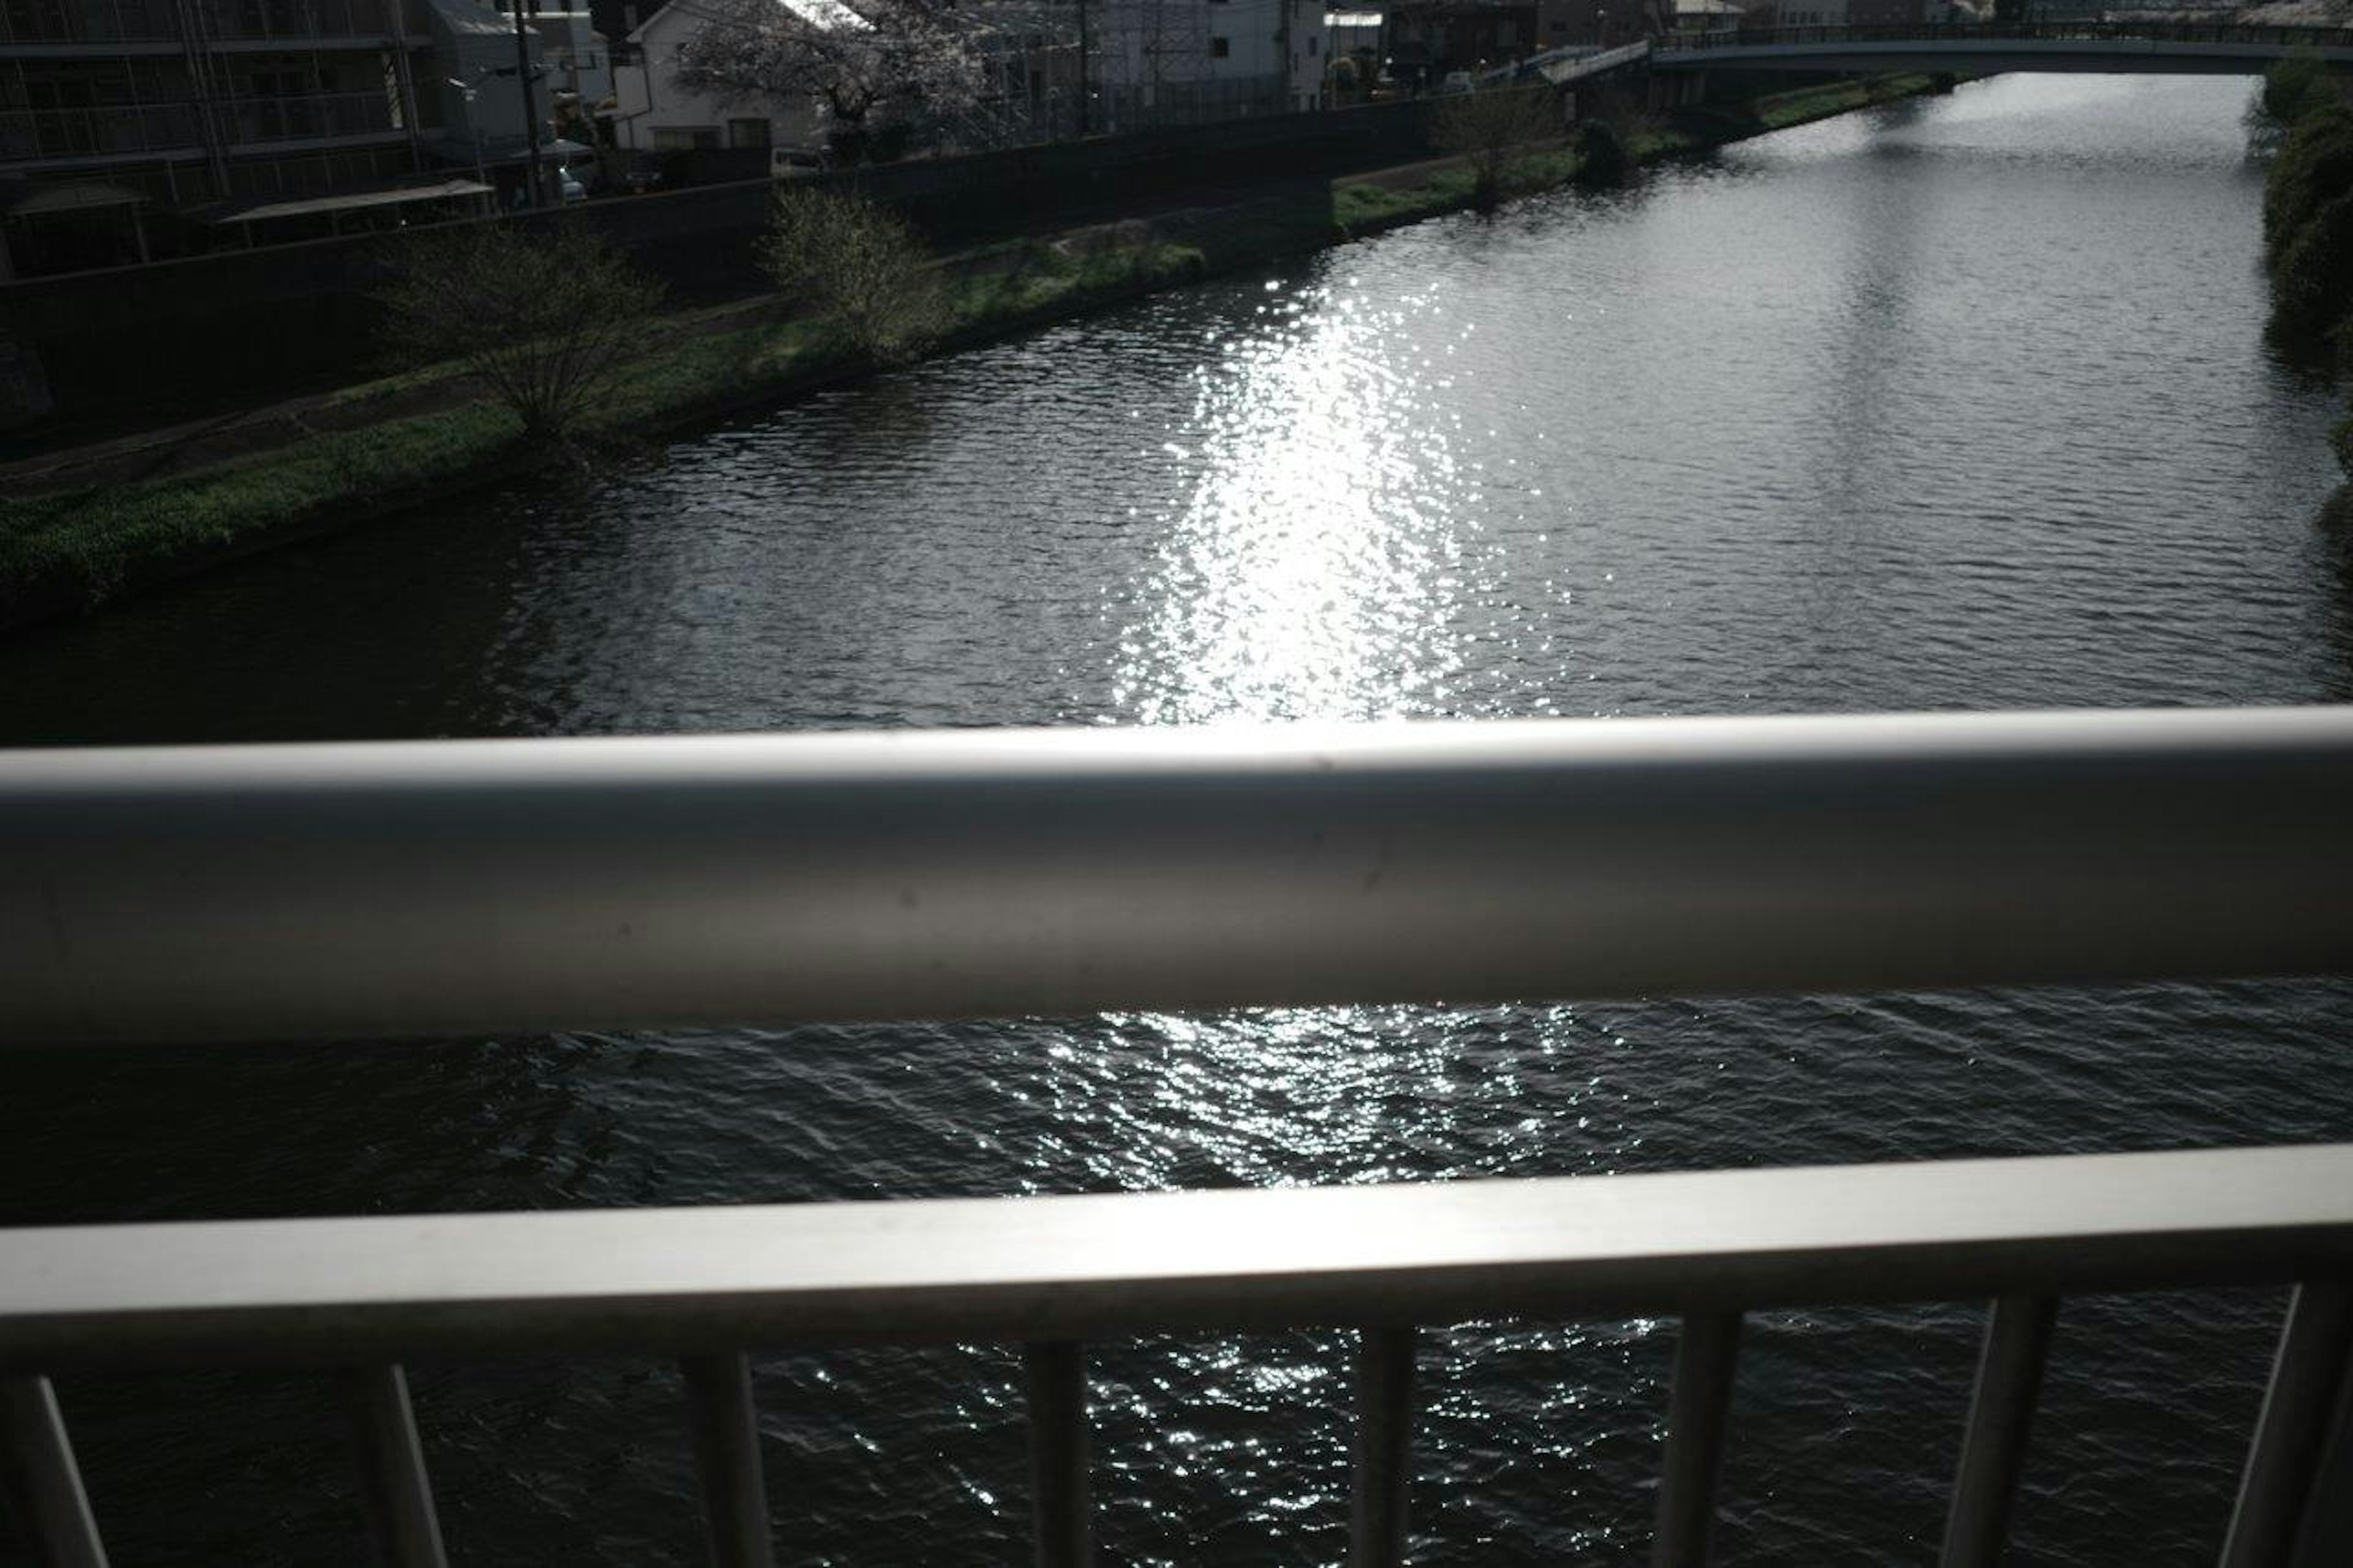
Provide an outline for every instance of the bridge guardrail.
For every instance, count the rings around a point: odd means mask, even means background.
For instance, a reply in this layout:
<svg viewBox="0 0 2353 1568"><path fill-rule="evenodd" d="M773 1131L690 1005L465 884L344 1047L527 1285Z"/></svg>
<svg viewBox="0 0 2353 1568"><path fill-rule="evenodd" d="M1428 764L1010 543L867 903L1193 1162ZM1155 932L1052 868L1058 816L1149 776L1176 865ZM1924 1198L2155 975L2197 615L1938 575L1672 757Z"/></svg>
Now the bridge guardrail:
<svg viewBox="0 0 2353 1568"><path fill-rule="evenodd" d="M0 1041L203 1040L1401 999L1483 999L2353 971L2353 708L2245 710L459 742L0 752ZM1998 1562L2062 1294L2229 1282L2295 1286L2230 1531L2227 1568L2320 1567L2353 1492L2328 1481L2353 1465L2353 1145L1330 1189L0 1230L0 1462L47 1563L104 1563L51 1375L94 1366L286 1362L342 1368L374 1533L388 1562L444 1561L403 1363L422 1355L651 1352L681 1359L715 1562L774 1560L747 1352L791 1344L1006 1339L1024 1345L1038 1561L1091 1559L1086 1340L1141 1332L1327 1324L1359 1329L1351 1562L1390 1565L1405 1552L1418 1326L1503 1316L1680 1315L1652 1562L1704 1562L1746 1311L1805 1303L1993 1298L1947 1523L1945 1563Z"/></svg>
<svg viewBox="0 0 2353 1568"><path fill-rule="evenodd" d="M2087 20L2018 23L1818 26L1688 34L1661 42L1661 52L1715 51L1820 44L1935 41L2024 42L2087 40L2330 48L2353 48L2353 28L2345 28L2183 22L2106 22Z"/></svg>

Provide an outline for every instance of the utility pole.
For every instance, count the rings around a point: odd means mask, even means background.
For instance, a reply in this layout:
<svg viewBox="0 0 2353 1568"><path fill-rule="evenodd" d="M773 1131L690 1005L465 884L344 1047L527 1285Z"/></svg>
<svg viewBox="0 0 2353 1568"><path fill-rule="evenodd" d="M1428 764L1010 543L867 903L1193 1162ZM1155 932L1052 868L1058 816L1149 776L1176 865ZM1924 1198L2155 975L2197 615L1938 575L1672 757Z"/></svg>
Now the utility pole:
<svg viewBox="0 0 2353 1568"><path fill-rule="evenodd" d="M1090 69L1091 40L1088 12L1088 0L1076 0L1078 17L1078 135L1082 139L1091 132L1091 74Z"/></svg>
<svg viewBox="0 0 2353 1568"><path fill-rule="evenodd" d="M535 210L543 205L543 195L534 92L525 29L523 0L514 0L513 13L517 61L517 76L522 95L528 160L528 191L530 206Z"/></svg>
<svg viewBox="0 0 2353 1568"><path fill-rule="evenodd" d="M1281 87L1276 112L1291 111L1293 72L1288 52L1290 38L1290 20L1293 0L1276 0L1277 8L1274 44Z"/></svg>

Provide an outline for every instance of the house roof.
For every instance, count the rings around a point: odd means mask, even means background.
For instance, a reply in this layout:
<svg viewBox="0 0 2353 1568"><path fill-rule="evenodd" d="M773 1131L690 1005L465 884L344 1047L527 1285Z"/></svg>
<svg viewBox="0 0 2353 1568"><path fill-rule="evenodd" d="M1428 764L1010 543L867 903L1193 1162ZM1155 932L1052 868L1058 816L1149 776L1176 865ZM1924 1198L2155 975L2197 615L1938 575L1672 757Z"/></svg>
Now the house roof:
<svg viewBox="0 0 2353 1568"><path fill-rule="evenodd" d="M506 15L472 0L429 0L439 23L454 36L511 39L513 36L512 24Z"/></svg>
<svg viewBox="0 0 2353 1568"><path fill-rule="evenodd" d="M872 30L872 24L841 0L769 0L812 27ZM670 30L670 24L682 19L704 25L718 18L708 0L670 0L628 35L628 41L641 45Z"/></svg>
<svg viewBox="0 0 2353 1568"><path fill-rule="evenodd" d="M267 199L221 203L190 212L189 216L214 226L391 205L495 193L491 186L470 180L454 178L430 184L289 199Z"/></svg>

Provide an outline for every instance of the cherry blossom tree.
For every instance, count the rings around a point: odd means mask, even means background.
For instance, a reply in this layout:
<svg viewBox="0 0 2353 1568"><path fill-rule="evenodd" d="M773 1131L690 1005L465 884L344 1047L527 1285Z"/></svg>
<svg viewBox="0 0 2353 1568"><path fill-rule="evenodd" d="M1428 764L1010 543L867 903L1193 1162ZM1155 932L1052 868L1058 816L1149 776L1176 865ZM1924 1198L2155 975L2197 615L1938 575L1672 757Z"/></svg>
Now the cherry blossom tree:
<svg viewBox="0 0 2353 1568"><path fill-rule="evenodd" d="M809 101L831 126L837 145L863 146L887 123L935 133L971 116L981 101L984 75L975 24L943 5L913 0L698 0L707 22L681 49L681 84L727 99Z"/></svg>

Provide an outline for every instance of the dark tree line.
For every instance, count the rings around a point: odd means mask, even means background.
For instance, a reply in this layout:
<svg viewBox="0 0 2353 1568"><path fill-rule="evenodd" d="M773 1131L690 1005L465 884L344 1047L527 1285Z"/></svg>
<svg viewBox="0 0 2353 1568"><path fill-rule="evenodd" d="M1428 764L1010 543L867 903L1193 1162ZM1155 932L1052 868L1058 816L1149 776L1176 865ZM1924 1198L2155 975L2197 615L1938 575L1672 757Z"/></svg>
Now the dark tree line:
<svg viewBox="0 0 2353 1568"><path fill-rule="evenodd" d="M2285 131L2268 177L2263 212L2264 257L2272 285L2271 338L2284 353L2345 375L2353 372L2353 104L2341 79L2316 58L2291 57L2267 72L2260 104L2263 116ZM2341 462L2353 473L2353 416L2339 423L2331 438Z"/></svg>

